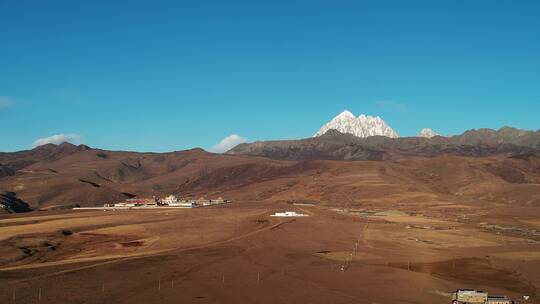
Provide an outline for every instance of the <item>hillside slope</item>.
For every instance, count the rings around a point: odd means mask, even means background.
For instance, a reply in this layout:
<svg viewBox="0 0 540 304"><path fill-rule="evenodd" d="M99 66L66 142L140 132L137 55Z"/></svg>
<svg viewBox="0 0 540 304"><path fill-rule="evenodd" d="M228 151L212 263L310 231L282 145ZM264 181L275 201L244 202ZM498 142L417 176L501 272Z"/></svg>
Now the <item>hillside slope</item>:
<svg viewBox="0 0 540 304"><path fill-rule="evenodd" d="M348 134L343 134L336 130L329 130L321 136L297 140L264 141L240 144L226 153L233 155L243 155L262 156L277 159L304 160L309 159L373 160L379 160L397 158L404 156L413 156L430 157L447 155L464 156L488 156L506 154L514 154L533 153L540 150L540 132L527 131L505 127L497 131L488 129L470 130L461 135L449 137L435 136L430 138L416 137L391 138L384 136L358 137Z"/></svg>
<svg viewBox="0 0 540 304"><path fill-rule="evenodd" d="M366 154L367 161L350 161L321 159L315 143L311 149L311 159L293 160L278 160L253 156L212 154L199 149L166 153L143 153L101 150L67 144L59 146L42 147L35 151L25 151L26 159L18 151L15 155L3 154L2 163L13 170L11 174L0 177L0 190L9 192L35 209L62 208L79 205L92 206L136 196L142 197L166 195L172 193L183 196L196 197L202 196L213 197L219 196L237 201L270 201L307 202L330 205L346 205L411 204L433 200L442 201L468 201L476 203L519 204L526 206L540 206L540 157L534 153L477 157L447 155L426 157L402 154L397 158L392 151L356 150L353 155ZM336 151L359 139L352 136L339 136L328 139L323 145L335 147ZM414 149L419 149L415 143L421 143L426 139L406 139ZM288 153L308 153L301 150L292 150ZM19 169L21 163L29 163Z"/></svg>

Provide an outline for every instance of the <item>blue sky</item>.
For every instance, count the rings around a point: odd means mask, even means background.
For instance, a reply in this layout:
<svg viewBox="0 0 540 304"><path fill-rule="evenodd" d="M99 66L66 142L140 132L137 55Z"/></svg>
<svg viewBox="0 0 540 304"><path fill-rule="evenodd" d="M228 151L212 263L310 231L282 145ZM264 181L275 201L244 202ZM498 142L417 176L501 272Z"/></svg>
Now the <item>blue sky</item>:
<svg viewBox="0 0 540 304"><path fill-rule="evenodd" d="M35 140L57 134L77 134L79 142L106 149L146 151L169 151L200 147L208 149L228 135L237 134L250 140L287 139L309 137L324 123L346 108L356 114L379 115L403 136L415 135L421 128L430 127L443 134L457 134L467 129L484 127L497 128L506 125L537 130L540 126L540 1L293 1L101 1L34 1L0 0L0 151L30 149Z"/></svg>

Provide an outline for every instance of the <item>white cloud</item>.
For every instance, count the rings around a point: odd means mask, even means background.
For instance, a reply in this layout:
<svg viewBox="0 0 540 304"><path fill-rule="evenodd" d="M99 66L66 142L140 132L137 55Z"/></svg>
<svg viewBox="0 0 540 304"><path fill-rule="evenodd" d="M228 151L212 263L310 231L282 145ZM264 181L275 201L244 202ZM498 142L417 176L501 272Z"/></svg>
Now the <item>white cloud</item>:
<svg viewBox="0 0 540 304"><path fill-rule="evenodd" d="M15 103L15 101L13 99L6 96L0 96L0 109L1 109L13 106Z"/></svg>
<svg viewBox="0 0 540 304"><path fill-rule="evenodd" d="M43 138L38 139L33 143L33 147L35 147L47 144L53 144L58 145L62 143L67 142L74 144L78 144L81 143L81 136L77 134L58 134Z"/></svg>
<svg viewBox="0 0 540 304"><path fill-rule="evenodd" d="M247 139L243 137L236 134L231 135L224 138L218 143L211 148L210 151L216 153L222 153L227 151L239 144L244 143L248 140Z"/></svg>

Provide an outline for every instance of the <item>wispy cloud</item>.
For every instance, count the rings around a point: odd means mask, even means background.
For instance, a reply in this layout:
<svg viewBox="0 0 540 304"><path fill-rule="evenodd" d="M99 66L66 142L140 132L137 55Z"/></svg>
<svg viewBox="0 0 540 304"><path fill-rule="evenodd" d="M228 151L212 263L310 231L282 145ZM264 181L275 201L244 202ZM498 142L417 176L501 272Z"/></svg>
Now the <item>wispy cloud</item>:
<svg viewBox="0 0 540 304"><path fill-rule="evenodd" d="M222 153L227 151L239 144L247 142L247 139L241 136L236 134L231 135L224 138L218 143L211 148L210 151L216 153Z"/></svg>
<svg viewBox="0 0 540 304"><path fill-rule="evenodd" d="M34 141L33 146L34 147L35 147L47 144L53 144L58 145L62 143L67 142L74 144L78 144L81 143L82 138L80 135L76 134L57 134L48 137L40 138Z"/></svg>
<svg viewBox="0 0 540 304"><path fill-rule="evenodd" d="M7 108L13 106L15 104L15 100L9 97L5 96L0 96L0 109Z"/></svg>
<svg viewBox="0 0 540 304"><path fill-rule="evenodd" d="M375 102L375 105L384 110L391 111L400 112L404 112L407 110L407 106L404 104L400 102L392 100L381 100Z"/></svg>

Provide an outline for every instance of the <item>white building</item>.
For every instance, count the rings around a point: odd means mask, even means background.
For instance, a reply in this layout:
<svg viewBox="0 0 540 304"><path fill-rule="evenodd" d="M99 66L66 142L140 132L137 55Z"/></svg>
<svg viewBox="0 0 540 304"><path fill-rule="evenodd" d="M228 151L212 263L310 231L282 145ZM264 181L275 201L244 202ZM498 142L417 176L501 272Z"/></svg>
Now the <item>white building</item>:
<svg viewBox="0 0 540 304"><path fill-rule="evenodd" d="M225 200L221 197L216 198L218 199L212 199L211 202L213 204L221 204L225 203Z"/></svg>
<svg viewBox="0 0 540 304"><path fill-rule="evenodd" d="M134 207L137 205L133 203L116 203L115 202L114 207Z"/></svg>
<svg viewBox="0 0 540 304"><path fill-rule="evenodd" d="M473 304L484 304L486 303L488 298L488 294L487 292L479 291L472 289L459 289L454 293L452 295L452 304L470 303Z"/></svg>
<svg viewBox="0 0 540 304"><path fill-rule="evenodd" d="M278 217L298 217L307 216L309 215L298 213L297 213L294 211L287 211L283 212L277 212L269 216Z"/></svg>
<svg viewBox="0 0 540 304"><path fill-rule="evenodd" d="M163 199L161 199L161 204L166 205L173 206L181 201L180 200L180 199L173 195L170 195Z"/></svg>
<svg viewBox="0 0 540 304"><path fill-rule="evenodd" d="M178 201L169 203L168 206L175 207L192 208L198 207L197 206L194 202L190 201L180 201L180 200Z"/></svg>

